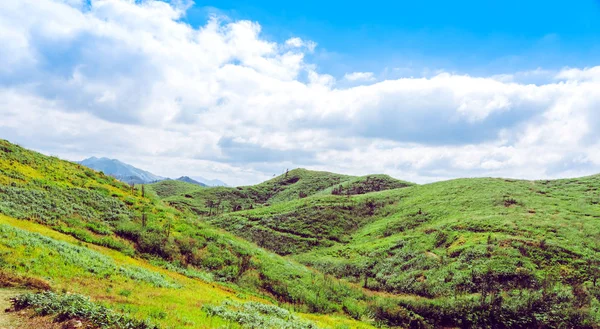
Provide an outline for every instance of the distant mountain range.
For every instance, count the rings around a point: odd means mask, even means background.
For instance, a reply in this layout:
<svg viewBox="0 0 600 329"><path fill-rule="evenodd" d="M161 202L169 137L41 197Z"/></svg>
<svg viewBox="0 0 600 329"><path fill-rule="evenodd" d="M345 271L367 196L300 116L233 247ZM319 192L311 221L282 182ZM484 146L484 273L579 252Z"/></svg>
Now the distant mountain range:
<svg viewBox="0 0 600 329"><path fill-rule="evenodd" d="M123 162L116 159L91 157L84 160L77 162L94 170L100 171L117 179L130 184L145 184L170 179L169 178L156 175ZM223 182L216 179L211 180L198 176L192 178L187 176L183 176L174 180L177 180L201 186L228 186Z"/></svg>
<svg viewBox="0 0 600 329"><path fill-rule="evenodd" d="M208 186L221 186L228 187L228 185L224 182L220 180L216 179L207 179L201 176L192 176L192 179L199 182L204 184Z"/></svg>
<svg viewBox="0 0 600 329"><path fill-rule="evenodd" d="M208 186L208 185L195 180L187 176L183 176L176 179L176 180L185 182L197 185L204 186Z"/></svg>
<svg viewBox="0 0 600 329"><path fill-rule="evenodd" d="M79 162L81 164L95 170L100 171L117 179L127 183L139 184L143 184L160 181L166 179L166 178L151 173L122 162L116 159L111 159L104 157L100 158L92 157Z"/></svg>

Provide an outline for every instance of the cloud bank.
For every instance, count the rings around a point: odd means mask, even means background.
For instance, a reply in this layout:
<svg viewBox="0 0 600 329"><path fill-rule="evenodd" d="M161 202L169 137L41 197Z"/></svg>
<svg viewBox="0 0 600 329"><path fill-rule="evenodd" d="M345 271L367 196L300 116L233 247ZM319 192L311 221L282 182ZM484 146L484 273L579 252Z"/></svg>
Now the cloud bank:
<svg viewBox="0 0 600 329"><path fill-rule="evenodd" d="M45 152L73 159L96 155L116 157L163 176L197 175L219 178L231 184L253 184L291 167L304 167L354 174L383 173L418 182L468 176L505 176L521 178L550 178L600 173L600 67L574 68L544 73L545 83L529 84L515 82L524 72L488 77L443 73L430 77L377 81L373 72L350 72L339 79L354 82L352 86L339 87L335 77L322 73L316 64L306 61L306 55L319 49L314 42L295 37L279 43L262 37L260 23L214 16L197 29L182 22L189 4L182 2L111 0L23 0L0 2L0 137Z"/></svg>

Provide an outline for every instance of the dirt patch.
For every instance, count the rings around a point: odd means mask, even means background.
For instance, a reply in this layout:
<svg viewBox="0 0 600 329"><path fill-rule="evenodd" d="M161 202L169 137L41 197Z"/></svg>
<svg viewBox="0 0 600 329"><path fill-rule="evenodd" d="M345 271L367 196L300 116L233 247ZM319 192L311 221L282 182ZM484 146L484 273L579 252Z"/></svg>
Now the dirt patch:
<svg viewBox="0 0 600 329"><path fill-rule="evenodd" d="M30 289L43 290L51 290L51 287L49 283L43 280L35 278L28 277L24 277L0 270L0 288L14 288L21 287Z"/></svg>
<svg viewBox="0 0 600 329"><path fill-rule="evenodd" d="M23 292L22 290L12 289L0 289L0 329L20 329L22 324L18 315L18 314L4 312L11 307L10 298L14 297Z"/></svg>

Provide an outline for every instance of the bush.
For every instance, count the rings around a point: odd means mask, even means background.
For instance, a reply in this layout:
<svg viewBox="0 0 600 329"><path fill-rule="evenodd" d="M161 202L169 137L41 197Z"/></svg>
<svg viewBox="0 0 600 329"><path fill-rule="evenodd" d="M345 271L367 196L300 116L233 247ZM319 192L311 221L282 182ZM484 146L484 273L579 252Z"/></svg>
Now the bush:
<svg viewBox="0 0 600 329"><path fill-rule="evenodd" d="M357 320L360 320L365 313L366 312L366 308L361 306L355 300L351 299L345 299L342 305L342 310L347 314L353 318Z"/></svg>
<svg viewBox="0 0 600 329"><path fill-rule="evenodd" d="M44 316L51 315L56 316L56 320L60 322L67 321L73 319L83 319L100 328L107 329L158 329L159 327L147 321L143 321L135 319L123 314L117 313L107 307L94 303L87 297L76 294L58 294L51 292L45 292L43 293L30 293L21 295L11 299L12 307L17 311L29 308L33 308L36 314L40 316Z"/></svg>
<svg viewBox="0 0 600 329"><path fill-rule="evenodd" d="M422 317L408 310L392 300L388 299L378 299L371 307L370 309L374 316L375 320L392 326L415 328L426 328L427 324Z"/></svg>
<svg viewBox="0 0 600 329"><path fill-rule="evenodd" d="M206 305L202 308L210 316L215 316L240 324L242 328L280 329L319 329L316 325L310 322L301 320L290 312L286 310L273 305L269 305L253 302L249 302L242 304L230 302L225 302L220 306Z"/></svg>

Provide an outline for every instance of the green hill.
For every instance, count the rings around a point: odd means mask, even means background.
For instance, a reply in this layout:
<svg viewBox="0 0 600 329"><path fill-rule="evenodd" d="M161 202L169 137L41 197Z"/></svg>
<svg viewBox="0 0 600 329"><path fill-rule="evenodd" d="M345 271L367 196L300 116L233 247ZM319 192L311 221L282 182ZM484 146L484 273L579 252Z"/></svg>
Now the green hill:
<svg viewBox="0 0 600 329"><path fill-rule="evenodd" d="M362 290L318 273L290 260L271 254L243 240L193 220L187 214L165 206L153 193L142 186L135 188L80 165L30 151L4 141L0 141L0 270L4 276L48 280L55 291L66 290L91 296L96 300L139 318L149 318L170 328L184 328L192 324L207 328L220 327L225 323L236 324L229 317L244 311L236 306L218 305L233 296L235 302L254 301L274 303L303 312L315 312L333 314L328 316L297 315L323 328L334 328L344 324L365 328L371 326L351 321L344 315L343 304L364 308L369 299ZM245 310L258 322L271 315ZM221 307L220 311L211 311L211 307ZM177 312L166 312L174 308Z"/></svg>
<svg viewBox="0 0 600 329"><path fill-rule="evenodd" d="M294 169L280 176L256 185L232 188L228 187L221 187L201 188L174 181L163 181L148 185L158 195L166 202L179 209L188 209L199 215L210 216L219 213L229 212L266 206L282 202L295 200L318 194L329 194L333 193L348 195L361 194L376 191L406 187L414 184L394 179L385 175L373 175L361 177L349 176L326 172L314 171L303 169Z"/></svg>
<svg viewBox="0 0 600 329"><path fill-rule="evenodd" d="M406 328L600 328L600 176L554 181L521 181L498 179L462 179L418 186L381 175L354 177L299 169L254 186L234 188L207 188L174 180L133 187L82 166L34 152L0 140L0 285L54 290L54 294L20 296L15 308L35 308L64 319L79 313L92 323L104 320L99 314L111 314L107 321L126 321L136 328L150 328L149 322L164 328L355 328L382 326Z"/></svg>
<svg viewBox="0 0 600 329"><path fill-rule="evenodd" d="M366 280L367 288L389 292L415 294L427 297L451 296L457 291L477 292L476 278L489 272L499 287L519 287L536 288L549 275L562 284L582 284L595 281L598 275L597 267L600 262L600 175L580 179L552 181L520 181L497 179L463 179L349 197L344 196L324 195L263 208L226 214L211 218L210 222L257 243L280 254L294 253L297 260L333 275L358 282Z"/></svg>
<svg viewBox="0 0 600 329"><path fill-rule="evenodd" d="M524 319L545 310L526 309L536 304L555 303L571 316L589 318L587 324L596 328L600 320L598 280L600 276L600 175L582 178L550 181L530 181L499 179L462 179L356 195L332 194L334 186L302 199L280 202L265 207L221 214L205 220L282 255L293 255L294 259L328 274L354 282L372 290L403 296L417 296L421 298L404 300L399 304L439 324L456 325L470 321L455 312L466 304L456 303L456 298L481 298L478 310L472 305L468 312L507 312L509 318L502 321L533 325L538 320ZM352 187L353 183L345 181L341 190ZM433 304L437 310L423 312Z"/></svg>

